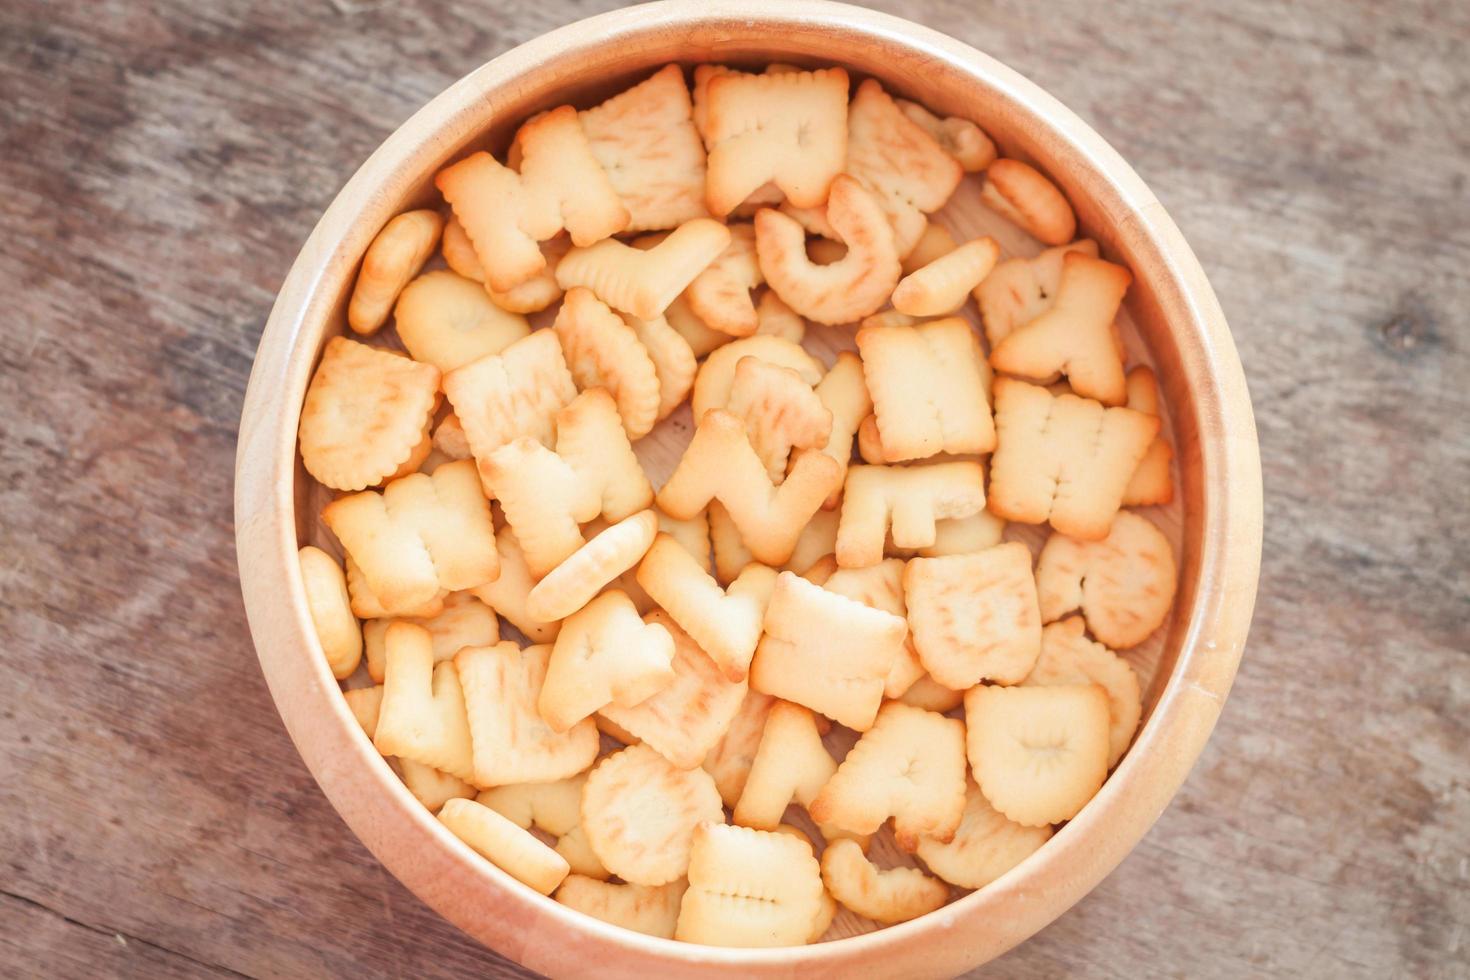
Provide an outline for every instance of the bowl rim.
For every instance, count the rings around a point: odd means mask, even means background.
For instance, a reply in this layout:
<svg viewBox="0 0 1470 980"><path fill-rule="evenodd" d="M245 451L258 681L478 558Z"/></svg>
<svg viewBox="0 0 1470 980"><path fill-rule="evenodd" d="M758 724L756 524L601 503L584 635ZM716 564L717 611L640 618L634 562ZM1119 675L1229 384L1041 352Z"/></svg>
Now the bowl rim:
<svg viewBox="0 0 1470 980"><path fill-rule="evenodd" d="M553 30L496 57L447 88L390 135L342 188L309 236L282 285L261 339L244 401L236 463L236 544L247 619L273 699L301 756L335 808L380 861L425 902L485 944L534 968L552 972L621 955L619 967L641 972L671 965L720 973L862 965L865 972L916 964L966 967L1005 951L1051 922L1090 890L1125 857L1172 799L1209 736L1234 676L1248 631L1259 569L1262 500L1258 447L1244 375L1222 311L1193 253L1164 209L1120 155L1064 105L988 55L931 29L891 15L825 0L662 0L587 18ZM1047 148L1083 168L1121 240L1159 264L1159 299L1185 358L1191 400L1196 401L1203 486L1229 488L1203 493L1200 570L1174 670L1128 754L1095 798L1037 854L996 882L924 917L859 936L808 946L749 950L700 946L633 933L574 912L528 889L470 850L412 797L364 735L340 696L311 626L296 558L295 447L300 405L327 317L365 246L392 208L391 191L422 179L426 161L483 127L488 93L512 90L550 63L566 64L591 47L698 24L738 30L819 29L838 40L897 45L988 86ZM961 950L957 957L935 944L905 954L902 943L941 932ZM583 938L570 953L543 950L567 929ZM983 936L967 934L988 916Z"/></svg>

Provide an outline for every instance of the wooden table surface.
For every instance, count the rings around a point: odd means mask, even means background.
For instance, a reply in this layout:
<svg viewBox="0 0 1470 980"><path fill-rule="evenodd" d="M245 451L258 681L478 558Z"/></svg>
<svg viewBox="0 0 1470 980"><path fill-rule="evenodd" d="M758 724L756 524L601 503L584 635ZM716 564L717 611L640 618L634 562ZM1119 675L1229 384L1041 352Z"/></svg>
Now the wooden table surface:
<svg viewBox="0 0 1470 980"><path fill-rule="evenodd" d="M609 0L269 0L6 0L0 21L0 605L0 974L28 976L523 976L520 970L459 934L395 882L341 824L298 758L269 700L244 623L232 541L231 485L237 421L254 349L276 289L306 234L348 175L411 111L480 62L549 28L615 5ZM1470 274L1470 5L1434 0L1193 3L891 0L876 4L951 33L1009 62L1080 112L1136 166L1192 241L1230 317L1255 399L1266 483L1265 561L1252 639L1219 729L1181 795L1131 857L1071 913L984 972L989 976L1463 976L1470 971L1470 710Z"/></svg>

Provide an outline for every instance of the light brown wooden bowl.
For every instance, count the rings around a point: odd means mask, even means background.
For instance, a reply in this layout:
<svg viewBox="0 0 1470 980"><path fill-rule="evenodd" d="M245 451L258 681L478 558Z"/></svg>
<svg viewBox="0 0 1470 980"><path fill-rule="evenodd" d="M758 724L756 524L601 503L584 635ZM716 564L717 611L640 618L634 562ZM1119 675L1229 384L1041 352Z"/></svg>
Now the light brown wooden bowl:
<svg viewBox="0 0 1470 980"><path fill-rule="evenodd" d="M260 661L278 709L309 768L352 830L415 894L479 940L540 973L607 976L916 976L954 974L1001 954L1057 918L1113 869L1153 824L1184 779L1216 721L1242 653L1257 584L1263 506L1256 435L1244 378L1224 317L1197 260L1160 204L1114 149L1056 100L992 58L932 30L862 8L804 0L671 0L598 16L552 32L497 58L450 87L388 138L346 185L313 231L283 285L260 344L243 412L237 459L236 521L242 589ZM670 61L695 62L841 64L939 112L971 117L996 139L1005 154L1035 162L1058 182L1075 205L1082 231L1136 274L1128 305L1132 354L1154 365L1166 397L1177 461L1178 502L1159 519L1179 548L1181 580L1173 618L1145 659L1145 721L1131 750L1094 800L1035 855L998 881L934 913L898 926L807 947L770 950L728 950L653 939L592 920L532 892L473 854L414 799L364 737L338 692L312 631L296 560L297 547L316 533L310 486L296 459L296 428L306 384L325 339L340 332L355 268L372 236L392 214L433 199L431 176L474 144L502 148L513 128L531 112L569 101L586 105Z"/></svg>

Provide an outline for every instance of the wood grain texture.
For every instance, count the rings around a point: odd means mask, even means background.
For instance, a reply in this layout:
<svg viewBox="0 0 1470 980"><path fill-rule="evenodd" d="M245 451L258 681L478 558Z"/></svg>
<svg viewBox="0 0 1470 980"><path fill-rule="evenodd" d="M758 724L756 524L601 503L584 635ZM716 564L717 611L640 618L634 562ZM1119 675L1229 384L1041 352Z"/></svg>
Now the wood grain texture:
<svg viewBox="0 0 1470 980"><path fill-rule="evenodd" d="M244 628L231 545L230 479L240 401L264 315L299 244L347 175L404 117L458 76L515 43L614 3L158 3L21 3L1 9L0 281L11 304L0 350L0 654L12 682L0 705L0 890L0 962L17 975L522 975L410 897L347 832L300 763L273 710ZM1268 492L1265 562L1252 642L1221 725L1184 792L1130 859L1071 914L986 970L995 976L1110 976L1139 966L1191 977L1254 974L1456 976L1470 965L1470 724L1470 571L1461 550L1470 467L1467 190L1470 74L1458 52L1470 37L1470 17L1453 4L1082 4L873 3L975 43L1045 86L1110 139L1164 201L1201 258L1230 317L1253 390Z"/></svg>

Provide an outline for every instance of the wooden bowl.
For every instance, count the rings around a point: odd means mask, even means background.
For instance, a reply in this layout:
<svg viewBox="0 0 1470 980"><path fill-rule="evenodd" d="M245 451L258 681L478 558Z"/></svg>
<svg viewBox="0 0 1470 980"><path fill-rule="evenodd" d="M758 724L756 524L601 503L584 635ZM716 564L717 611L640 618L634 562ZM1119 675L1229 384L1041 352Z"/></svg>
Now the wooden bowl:
<svg viewBox="0 0 1470 980"><path fill-rule="evenodd" d="M470 934L533 970L555 975L595 972L601 976L914 976L958 973L1000 954L1057 918L1115 867L1161 814L1201 751L1232 681L1247 633L1258 575L1262 506L1257 439L1242 370L1222 312L1193 253L1152 193L1110 146L1059 102L994 59L938 33L893 17L850 6L806 0L671 0L593 17L545 35L495 59L449 88L390 136L340 192L307 241L283 285L260 344L243 412L237 459L236 522L242 589L262 669L291 736L323 790L354 832L411 891ZM392 214L433 199L431 176L474 144L502 148L516 125L532 112L568 101L587 105L669 61L777 62L841 64L939 112L971 117L996 139L1004 154L1032 161L1053 177L1073 201L1083 232L1136 275L1128 304L1132 352L1155 365L1167 402L1178 467L1176 505L1159 521L1175 537L1181 576L1172 624L1159 633L1145 665L1145 721L1132 748L1095 799L1038 852L1000 880L933 913L899 926L801 948L735 951L652 939L590 919L530 891L469 851L414 799L364 737L340 695L312 631L296 560L297 547L316 533L308 480L296 460L296 427L307 381L326 338L342 331L346 300L358 262L373 235Z"/></svg>

